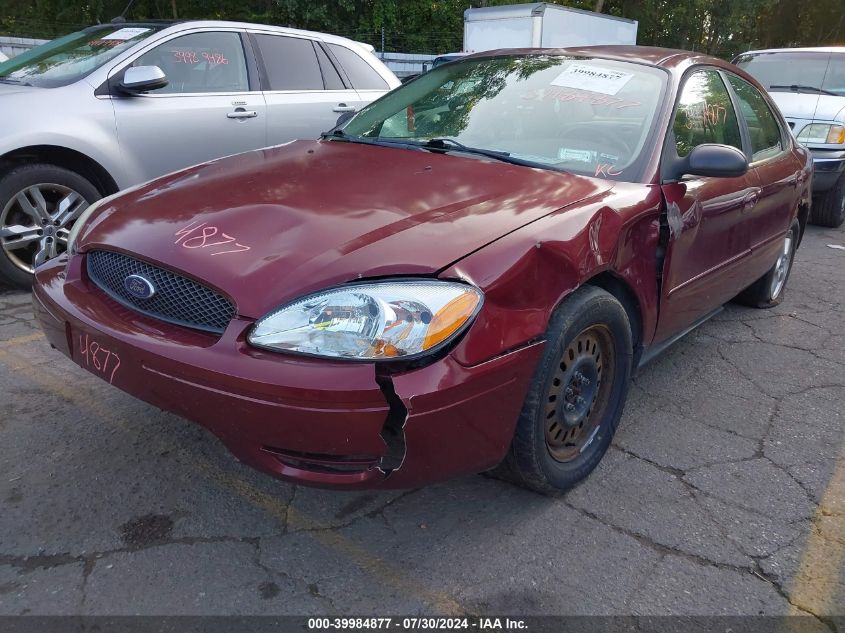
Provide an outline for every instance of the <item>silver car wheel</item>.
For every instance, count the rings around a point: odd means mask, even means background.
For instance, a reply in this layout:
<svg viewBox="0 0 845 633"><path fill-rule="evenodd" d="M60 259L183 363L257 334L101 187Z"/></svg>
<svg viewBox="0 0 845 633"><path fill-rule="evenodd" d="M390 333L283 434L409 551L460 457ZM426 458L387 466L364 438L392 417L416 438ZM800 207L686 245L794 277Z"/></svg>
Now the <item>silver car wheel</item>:
<svg viewBox="0 0 845 633"><path fill-rule="evenodd" d="M74 222L89 205L81 194L67 186L51 183L41 183L26 187L12 196L0 213L0 244L7 258L19 269L30 274L34 272L35 267L65 251L70 230Z"/></svg>
<svg viewBox="0 0 845 633"><path fill-rule="evenodd" d="M771 292L771 299L774 300L779 297L784 287L790 268L793 252L793 233L791 230L785 238L782 250L775 265L775 272L772 279Z"/></svg>

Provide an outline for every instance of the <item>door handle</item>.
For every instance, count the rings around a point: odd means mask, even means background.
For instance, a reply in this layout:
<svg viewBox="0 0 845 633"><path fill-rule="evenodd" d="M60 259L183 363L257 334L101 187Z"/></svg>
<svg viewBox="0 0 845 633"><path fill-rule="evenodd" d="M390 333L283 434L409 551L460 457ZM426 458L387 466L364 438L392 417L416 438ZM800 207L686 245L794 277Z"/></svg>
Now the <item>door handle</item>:
<svg viewBox="0 0 845 633"><path fill-rule="evenodd" d="M234 119L244 119L257 117L258 115L257 111L253 110L248 111L241 108L239 108L234 111L227 113L227 118Z"/></svg>
<svg viewBox="0 0 845 633"><path fill-rule="evenodd" d="M357 109L353 106L349 106L344 103L340 103L333 108L333 112L339 113L346 112L353 112Z"/></svg>
<svg viewBox="0 0 845 633"><path fill-rule="evenodd" d="M756 204L760 198L760 194L757 190L746 195L743 201L743 209L747 211L752 209Z"/></svg>

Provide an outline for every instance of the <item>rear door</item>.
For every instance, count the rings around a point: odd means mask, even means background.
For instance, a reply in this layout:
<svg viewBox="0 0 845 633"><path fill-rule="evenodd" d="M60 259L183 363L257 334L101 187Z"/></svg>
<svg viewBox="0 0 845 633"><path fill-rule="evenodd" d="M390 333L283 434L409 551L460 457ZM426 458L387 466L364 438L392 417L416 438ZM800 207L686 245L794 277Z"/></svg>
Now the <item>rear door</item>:
<svg viewBox="0 0 845 633"><path fill-rule="evenodd" d="M380 73L361 55L357 49L337 43L327 43L327 49L344 73L347 81L355 90L359 96L355 106L360 107L367 104L384 94L392 88Z"/></svg>
<svg viewBox="0 0 845 633"><path fill-rule="evenodd" d="M666 217L669 240L663 268L662 300L655 343L664 340L692 325L699 319L730 299L750 283L743 268L750 253L750 212L760 194L756 176L750 173L734 178L687 176L676 182L665 182L662 187L667 209ZM717 69L700 69L689 74L683 84L664 154L668 158L685 157L699 144L716 143L729 145L744 151L740 125L727 88Z"/></svg>
<svg viewBox="0 0 845 633"><path fill-rule="evenodd" d="M261 79L264 97L268 107L268 144L273 145L296 139L316 139L322 132L333 128L342 112L355 110L359 100L357 93L345 84L335 64L329 57L320 42L303 37L266 33L253 33L251 36L261 70Z"/></svg>
<svg viewBox="0 0 845 633"><path fill-rule="evenodd" d="M177 36L151 47L133 60L131 66L159 66L168 78L168 86L137 96L112 98L121 153L134 180L140 182L185 167L219 157L266 146L266 123L264 99L257 86L251 86L246 57L240 32L228 31L202 31ZM110 76L110 82L117 81L127 66L123 66Z"/></svg>
<svg viewBox="0 0 845 633"><path fill-rule="evenodd" d="M798 189L804 178L801 166L788 150L789 145L783 129L763 96L754 86L732 73L725 73L734 94L741 118L740 122L745 126L750 148L750 168L761 189L760 198L755 206L749 211L751 260L749 264L749 273L752 277L761 276L769 269L780 252L782 241L795 214L798 197Z"/></svg>

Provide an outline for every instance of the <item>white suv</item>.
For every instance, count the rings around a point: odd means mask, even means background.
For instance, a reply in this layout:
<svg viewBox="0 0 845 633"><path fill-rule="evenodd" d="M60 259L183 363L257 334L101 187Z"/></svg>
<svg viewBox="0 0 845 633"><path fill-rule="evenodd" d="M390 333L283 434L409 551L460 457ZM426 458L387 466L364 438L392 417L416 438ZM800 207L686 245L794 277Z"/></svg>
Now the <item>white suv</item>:
<svg viewBox="0 0 845 633"><path fill-rule="evenodd" d="M811 217L814 223L830 227L839 227L845 220L845 47L820 47L813 48L774 49L751 51L738 56L733 62L752 75L765 86L780 109L797 139L811 150L814 161L813 193L815 197Z"/></svg>
<svg viewBox="0 0 845 633"><path fill-rule="evenodd" d="M126 23L99 25L55 40L0 64L0 138L0 278L20 286L28 286L34 266L62 252L73 220L94 200L165 173L222 156L304 138L313 138L334 126L341 113L353 111L401 84L364 44L321 33L243 23L200 21L176 23Z"/></svg>

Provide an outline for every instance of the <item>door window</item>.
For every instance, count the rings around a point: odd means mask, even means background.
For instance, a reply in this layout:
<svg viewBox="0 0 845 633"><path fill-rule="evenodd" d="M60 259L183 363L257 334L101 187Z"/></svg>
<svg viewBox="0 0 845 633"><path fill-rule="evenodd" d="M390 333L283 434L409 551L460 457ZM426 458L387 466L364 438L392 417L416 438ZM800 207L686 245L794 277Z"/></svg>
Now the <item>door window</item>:
<svg viewBox="0 0 845 633"><path fill-rule="evenodd" d="M337 70L321 46L315 44L315 49L317 53L320 68L322 72L326 90L344 90L345 86Z"/></svg>
<svg viewBox="0 0 845 633"><path fill-rule="evenodd" d="M389 86L385 80L369 63L353 50L342 45L329 44L330 50L338 60L348 76L354 88L361 90L373 89L380 90L388 90Z"/></svg>
<svg viewBox="0 0 845 633"><path fill-rule="evenodd" d="M728 75L728 79L737 97L741 113L748 127L752 150L752 161L764 160L780 153L783 149L780 128L772 112L762 96L756 88L747 82L733 75Z"/></svg>
<svg viewBox="0 0 845 633"><path fill-rule="evenodd" d="M673 130L678 156L685 157L698 145L708 143L725 144L743 150L737 117L727 90L718 72L707 70L696 72L689 76L685 83L680 96L673 126Z"/></svg>
<svg viewBox="0 0 845 633"><path fill-rule="evenodd" d="M263 61L269 90L323 90L324 86L321 72L314 46L310 40L276 35L256 34L255 38Z"/></svg>
<svg viewBox="0 0 845 633"><path fill-rule="evenodd" d="M229 92L244 92L249 90L249 85L244 53L240 35L234 32L203 32L185 35L168 41L145 53L133 62L133 66L143 66L152 65L160 67L164 72L168 80L168 85L155 91L155 94L172 94Z"/></svg>

